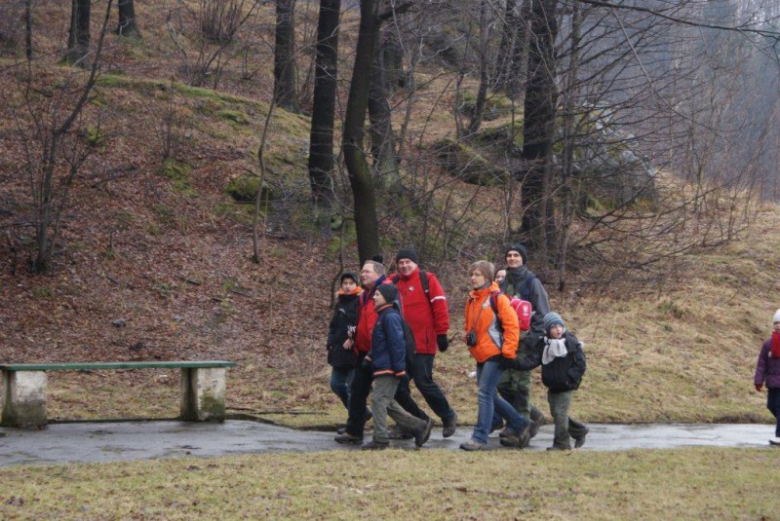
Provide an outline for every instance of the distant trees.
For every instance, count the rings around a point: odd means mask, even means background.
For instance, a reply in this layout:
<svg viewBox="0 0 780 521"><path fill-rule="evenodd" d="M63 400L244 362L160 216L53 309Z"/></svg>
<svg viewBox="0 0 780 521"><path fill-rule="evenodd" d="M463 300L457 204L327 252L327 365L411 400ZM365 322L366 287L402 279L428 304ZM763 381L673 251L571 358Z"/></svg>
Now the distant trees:
<svg viewBox="0 0 780 521"><path fill-rule="evenodd" d="M90 39L90 22L91 0L71 0L71 14L67 46L67 52L64 58L66 62L86 68L88 64L86 62L89 53Z"/></svg>
<svg viewBox="0 0 780 521"><path fill-rule="evenodd" d="M277 105L289 111L299 112L300 108L297 97L297 65L295 55L295 0L276 0L276 21L274 63L274 99Z"/></svg>
<svg viewBox="0 0 780 521"><path fill-rule="evenodd" d="M134 0L118 0L117 4L118 10L118 24L116 30L116 34L127 37L134 38L141 38L141 34L137 24L134 5Z"/></svg>

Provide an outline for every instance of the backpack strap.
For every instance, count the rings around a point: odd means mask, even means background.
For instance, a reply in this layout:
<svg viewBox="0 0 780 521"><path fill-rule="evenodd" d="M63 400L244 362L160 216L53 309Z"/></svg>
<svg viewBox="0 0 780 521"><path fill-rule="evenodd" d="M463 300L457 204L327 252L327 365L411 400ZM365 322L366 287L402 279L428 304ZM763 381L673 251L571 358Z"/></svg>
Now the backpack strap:
<svg viewBox="0 0 780 521"><path fill-rule="evenodd" d="M422 289L425 295L427 301L433 310L433 305L429 297L429 284L428 275L425 270L420 269L419 271ZM391 280L394 285L397 285L400 279L400 275L396 273Z"/></svg>
<svg viewBox="0 0 780 521"><path fill-rule="evenodd" d="M535 274L531 272L529 272L524 281L520 289L520 298L526 301L531 302L530 296L531 294L531 287L533 280L537 278Z"/></svg>
<svg viewBox="0 0 780 521"><path fill-rule="evenodd" d="M500 296L500 291L495 291L490 293L489 299L490 305L494 313L498 318L498 308L497 301L499 294Z"/></svg>

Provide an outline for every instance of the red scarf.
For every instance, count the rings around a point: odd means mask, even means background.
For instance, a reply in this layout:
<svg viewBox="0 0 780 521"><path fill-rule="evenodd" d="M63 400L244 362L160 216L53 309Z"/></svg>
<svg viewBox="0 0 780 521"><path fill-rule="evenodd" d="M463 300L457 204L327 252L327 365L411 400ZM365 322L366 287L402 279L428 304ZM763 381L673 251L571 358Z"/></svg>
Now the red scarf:
<svg viewBox="0 0 780 521"><path fill-rule="evenodd" d="M771 339L771 358L780 358L780 333L773 331Z"/></svg>

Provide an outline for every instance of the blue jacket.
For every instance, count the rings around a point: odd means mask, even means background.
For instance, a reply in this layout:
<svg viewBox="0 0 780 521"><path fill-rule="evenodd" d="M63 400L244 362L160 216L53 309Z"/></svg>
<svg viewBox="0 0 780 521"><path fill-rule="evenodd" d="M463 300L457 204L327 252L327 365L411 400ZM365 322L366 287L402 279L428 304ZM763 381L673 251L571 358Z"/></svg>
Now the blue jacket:
<svg viewBox="0 0 780 521"><path fill-rule="evenodd" d="M406 355L406 344L400 315L391 303L378 309L378 318L373 328L372 335L372 347L365 360L370 361L374 377L388 375L400 377L405 375Z"/></svg>

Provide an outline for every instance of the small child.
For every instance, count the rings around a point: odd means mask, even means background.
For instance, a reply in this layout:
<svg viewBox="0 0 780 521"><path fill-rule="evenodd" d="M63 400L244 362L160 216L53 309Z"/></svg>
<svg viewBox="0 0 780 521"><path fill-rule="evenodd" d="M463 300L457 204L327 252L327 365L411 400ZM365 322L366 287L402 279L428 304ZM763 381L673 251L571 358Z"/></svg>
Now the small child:
<svg viewBox="0 0 780 521"><path fill-rule="evenodd" d="M773 331L771 337L763 343L758 359L754 379L755 390L761 392L765 384L768 392L767 407L772 414L776 418L775 437L768 442L774 446L780 446L780 308L773 316Z"/></svg>
<svg viewBox="0 0 780 521"><path fill-rule="evenodd" d="M506 269L499 269L498 271L497 269L495 276L494 281L500 285L505 280L506 276Z"/></svg>
<svg viewBox="0 0 780 521"><path fill-rule="evenodd" d="M586 359L582 348L583 344L573 335L566 330L565 325L559 314L551 312L544 316L545 336L539 340L532 352L516 362L517 369L530 370L542 364L542 382L548 389L548 402L555 426L554 443L548 450L571 450L571 439L574 438L574 448L583 447L589 429L586 425L569 417L568 412L574 392L579 386L586 369Z"/></svg>
<svg viewBox="0 0 780 521"><path fill-rule="evenodd" d="M350 272L346 272L341 275L340 281L341 287L338 294L333 316L329 326L327 345L328 354L327 358L328 364L332 366L330 385L333 392L337 395L348 410L350 385L353 377L356 360L356 356L352 348L352 337L354 333L358 317L359 296L362 292L357 282L357 276Z"/></svg>

